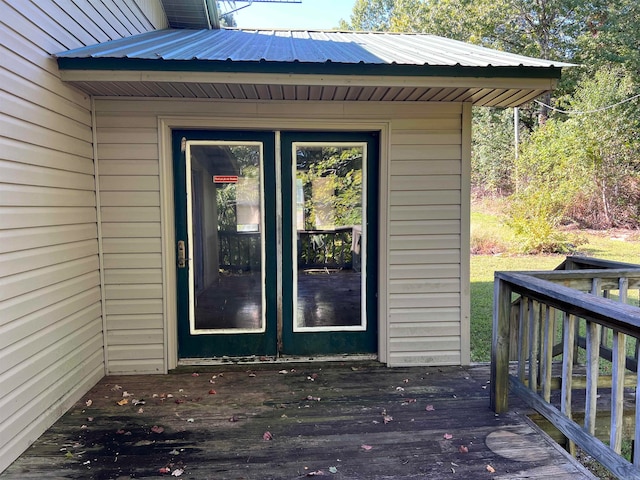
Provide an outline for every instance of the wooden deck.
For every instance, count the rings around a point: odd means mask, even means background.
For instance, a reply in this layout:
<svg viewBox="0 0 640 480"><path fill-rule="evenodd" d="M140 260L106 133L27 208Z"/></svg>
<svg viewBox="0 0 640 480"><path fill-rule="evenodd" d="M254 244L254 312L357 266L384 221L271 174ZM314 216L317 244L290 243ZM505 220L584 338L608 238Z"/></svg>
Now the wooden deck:
<svg viewBox="0 0 640 480"><path fill-rule="evenodd" d="M0 476L1 480L34 478L93 479L162 478L181 473L181 479L294 479L309 476L326 476L336 479L567 479L594 478L545 436L530 425L515 400L506 414L496 415L489 409L489 367L405 368L388 369L376 363L339 363L271 364L181 368L177 373L161 376L107 376Z"/></svg>

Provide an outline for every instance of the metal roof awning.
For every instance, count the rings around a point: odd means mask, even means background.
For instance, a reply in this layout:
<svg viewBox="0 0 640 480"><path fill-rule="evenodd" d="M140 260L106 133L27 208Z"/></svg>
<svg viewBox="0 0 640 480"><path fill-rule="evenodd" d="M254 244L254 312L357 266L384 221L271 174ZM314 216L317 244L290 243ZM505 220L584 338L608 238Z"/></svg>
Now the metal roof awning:
<svg viewBox="0 0 640 480"><path fill-rule="evenodd" d="M566 63L555 62L506 53L432 35L350 32L255 30L199 30L167 29L56 54L62 79L95 96L121 96L211 98L251 100L398 101L461 101L490 106L518 106L554 88Z"/></svg>

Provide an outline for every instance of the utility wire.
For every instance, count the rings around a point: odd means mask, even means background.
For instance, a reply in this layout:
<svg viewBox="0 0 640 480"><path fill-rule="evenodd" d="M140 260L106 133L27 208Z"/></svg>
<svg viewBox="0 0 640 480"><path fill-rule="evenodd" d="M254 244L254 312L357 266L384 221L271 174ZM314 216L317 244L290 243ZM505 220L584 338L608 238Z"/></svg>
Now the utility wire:
<svg viewBox="0 0 640 480"><path fill-rule="evenodd" d="M596 113L608 110L616 107L623 104L634 100L640 97L640 93L631 97L611 105L592 110L585 111L581 111L573 110L568 111L556 108L534 99L534 102L549 109L560 113L573 115L588 114Z"/></svg>

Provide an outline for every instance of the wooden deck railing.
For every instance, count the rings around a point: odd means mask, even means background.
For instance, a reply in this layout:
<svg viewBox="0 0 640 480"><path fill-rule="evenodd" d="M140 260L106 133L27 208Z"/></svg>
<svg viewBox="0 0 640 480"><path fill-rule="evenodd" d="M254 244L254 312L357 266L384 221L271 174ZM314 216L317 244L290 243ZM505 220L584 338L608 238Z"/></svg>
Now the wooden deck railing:
<svg viewBox="0 0 640 480"><path fill-rule="evenodd" d="M570 440L570 451L577 445L620 478L640 478L640 410L637 368L640 333L640 310L637 299L640 286L640 266L598 260L590 261L580 258L578 263L572 263L576 257L569 257L563 265L576 270L557 270L549 272L496 272L494 288L494 314L492 352L491 407L498 413L508 410L508 394L510 389L546 418ZM596 437L596 418L610 416L608 446ZM633 410L634 425L629 435L624 435L624 406ZM624 437L628 444L636 445L631 463L620 456ZM584 424L578 424L573 413L584 406ZM584 381L580 381L576 364L584 363ZM611 398L607 405L602 404L605 398ZM515 360L510 372L510 358Z"/></svg>

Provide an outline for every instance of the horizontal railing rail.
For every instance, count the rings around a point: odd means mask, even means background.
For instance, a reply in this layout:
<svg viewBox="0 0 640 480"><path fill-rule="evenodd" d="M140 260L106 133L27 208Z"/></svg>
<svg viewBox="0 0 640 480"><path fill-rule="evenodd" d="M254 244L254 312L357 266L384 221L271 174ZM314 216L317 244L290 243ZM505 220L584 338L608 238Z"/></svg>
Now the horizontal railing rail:
<svg viewBox="0 0 640 480"><path fill-rule="evenodd" d="M549 272L496 272L494 288L494 315L491 375L491 407L498 413L508 410L508 394L510 389L551 422L570 440L570 451L577 445L620 478L640 478L640 448L635 449L631 463L621 456L624 428L624 409L631 404L635 421L634 431L623 439L629 443L640 446L640 409L636 408L638 353L640 333L640 309L637 305L636 290L640 289L640 270L636 266L621 268L619 263L595 266L591 262L592 269L560 270ZM607 445L595 436L596 418L603 409L601 395L609 396L610 432ZM573 382L579 355L584 362L586 379L580 388ZM573 420L573 413L584 401L584 425ZM624 389L632 374L634 378L635 393ZM603 381L609 378L599 371L609 367L612 375L604 388ZM553 381L553 372L557 373L561 365L561 381ZM515 359L513 376L510 372L510 358ZM560 383L560 392L552 392L552 386ZM629 304L631 290L636 305ZM604 358L611 362L610 366L602 364ZM633 354L627 357L628 343Z"/></svg>

